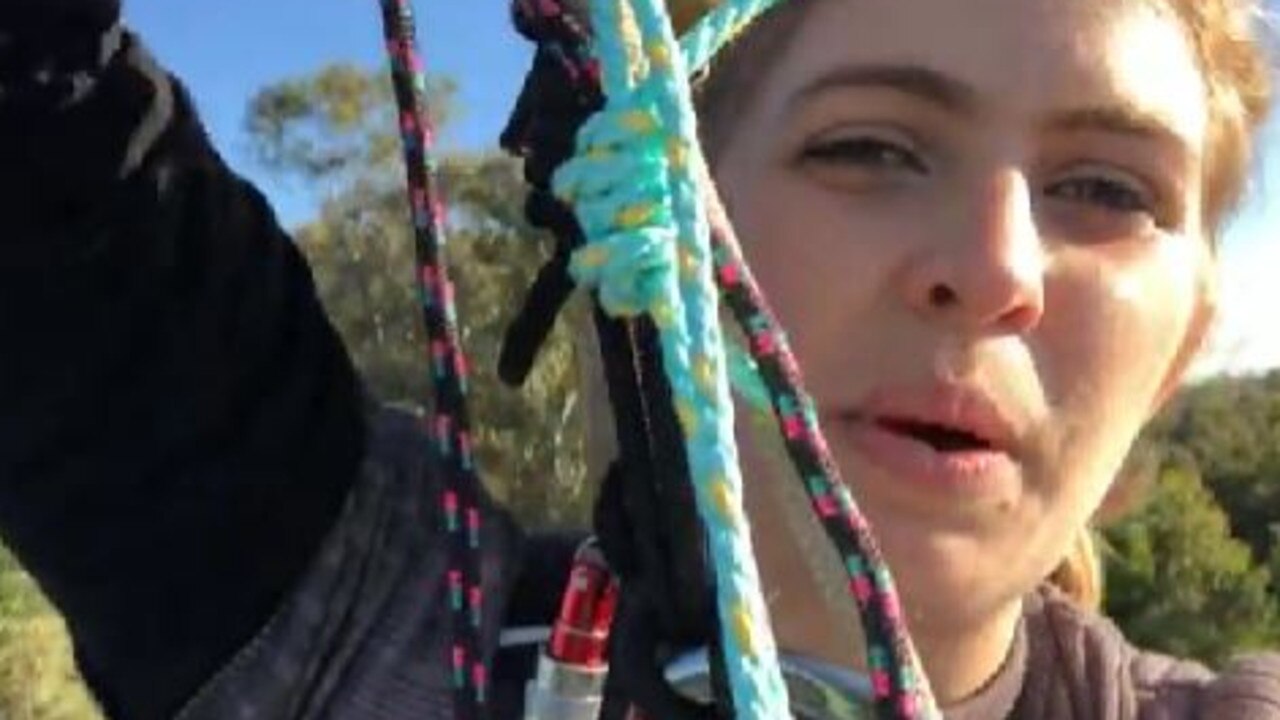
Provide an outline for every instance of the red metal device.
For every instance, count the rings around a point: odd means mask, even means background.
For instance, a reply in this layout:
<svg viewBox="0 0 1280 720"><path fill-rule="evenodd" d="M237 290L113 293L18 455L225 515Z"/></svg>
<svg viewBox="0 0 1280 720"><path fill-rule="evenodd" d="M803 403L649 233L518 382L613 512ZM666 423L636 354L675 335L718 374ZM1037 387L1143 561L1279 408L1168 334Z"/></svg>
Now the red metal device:
<svg viewBox="0 0 1280 720"><path fill-rule="evenodd" d="M603 701L604 682L608 672L607 649L619 591L618 584L595 541L589 539L577 551L548 644L539 660L536 675L526 689L525 720L597 720Z"/></svg>

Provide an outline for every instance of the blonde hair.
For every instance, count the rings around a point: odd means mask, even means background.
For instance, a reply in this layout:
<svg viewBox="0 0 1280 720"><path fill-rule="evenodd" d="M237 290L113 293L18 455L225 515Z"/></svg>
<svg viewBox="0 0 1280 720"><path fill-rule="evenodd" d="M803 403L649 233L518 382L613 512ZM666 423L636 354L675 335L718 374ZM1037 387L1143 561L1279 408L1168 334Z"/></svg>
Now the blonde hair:
<svg viewBox="0 0 1280 720"><path fill-rule="evenodd" d="M1257 131L1266 119L1273 100L1273 71L1263 6L1259 0L1148 0L1165 4L1182 23L1198 59L1206 84L1210 121L1206 144L1204 217L1209 230L1216 235L1244 195L1254 154Z"/></svg>
<svg viewBox="0 0 1280 720"><path fill-rule="evenodd" d="M1103 598L1103 571L1092 528L1086 526L1078 531L1065 556L1047 580L1080 607L1090 610L1097 611L1101 609Z"/></svg>

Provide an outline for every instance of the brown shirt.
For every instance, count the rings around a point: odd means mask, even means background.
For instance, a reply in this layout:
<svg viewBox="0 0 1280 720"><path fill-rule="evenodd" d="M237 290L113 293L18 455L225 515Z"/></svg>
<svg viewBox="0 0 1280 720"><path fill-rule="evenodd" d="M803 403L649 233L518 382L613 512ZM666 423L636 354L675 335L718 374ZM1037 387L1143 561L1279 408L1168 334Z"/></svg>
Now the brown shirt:
<svg viewBox="0 0 1280 720"><path fill-rule="evenodd" d="M1128 643L1114 624L1100 616L1082 610L1052 588L1045 587L1027 599L1023 621L1005 665L981 693L944 711L946 720L1280 720L1280 654L1269 653L1238 659L1216 674L1199 664L1139 650Z"/></svg>

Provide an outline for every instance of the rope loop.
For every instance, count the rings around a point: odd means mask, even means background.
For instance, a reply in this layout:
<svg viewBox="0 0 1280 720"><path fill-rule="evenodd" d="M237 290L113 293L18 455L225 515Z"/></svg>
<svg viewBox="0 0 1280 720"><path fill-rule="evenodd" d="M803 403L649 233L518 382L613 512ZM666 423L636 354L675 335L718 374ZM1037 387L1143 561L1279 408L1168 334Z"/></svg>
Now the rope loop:
<svg viewBox="0 0 1280 720"><path fill-rule="evenodd" d="M576 210L587 244L575 253L570 269L583 284L597 287L604 310L617 314L649 313L658 329L662 358L683 435L697 507L705 528L707 548L714 570L718 615L732 705L740 720L774 720L788 716L788 700L752 548L735 442L733 416L707 216L699 179L704 162L698 153L696 126L684 60L662 0L592 0L590 7L604 87L605 107L580 130L576 156L555 175L555 192Z"/></svg>
<svg viewBox="0 0 1280 720"><path fill-rule="evenodd" d="M579 136L578 154L557 171L552 184L559 198L574 205L583 231L592 241L575 252L569 269L580 286L598 289L601 305L614 316L632 316L659 311L676 266L678 232L670 200L670 167L657 114L642 95L609 107L586 122Z"/></svg>

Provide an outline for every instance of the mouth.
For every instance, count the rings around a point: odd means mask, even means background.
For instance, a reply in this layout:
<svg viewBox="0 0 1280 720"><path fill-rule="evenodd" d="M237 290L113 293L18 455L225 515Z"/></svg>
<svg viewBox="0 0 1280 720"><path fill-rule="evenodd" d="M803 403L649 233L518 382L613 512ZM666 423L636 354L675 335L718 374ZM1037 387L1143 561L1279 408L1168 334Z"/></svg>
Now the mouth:
<svg viewBox="0 0 1280 720"><path fill-rule="evenodd" d="M1021 457L1016 427L993 397L979 388L941 384L884 389L871 394L860 403L839 414L841 431L863 458L895 479L929 489L950 488L949 497L988 497L1007 492L1019 482Z"/></svg>
<svg viewBox="0 0 1280 720"><path fill-rule="evenodd" d="M1012 454L1016 436L1013 425L994 397L976 387L941 383L915 387L884 389L873 393L848 412L848 419L867 424L905 440L918 442L939 453L967 453L994 452Z"/></svg>
<svg viewBox="0 0 1280 720"><path fill-rule="evenodd" d="M988 452L996 450L994 443L973 430L933 422L901 418L879 417L873 421L877 426L891 433L909 438L927 445L939 453Z"/></svg>

